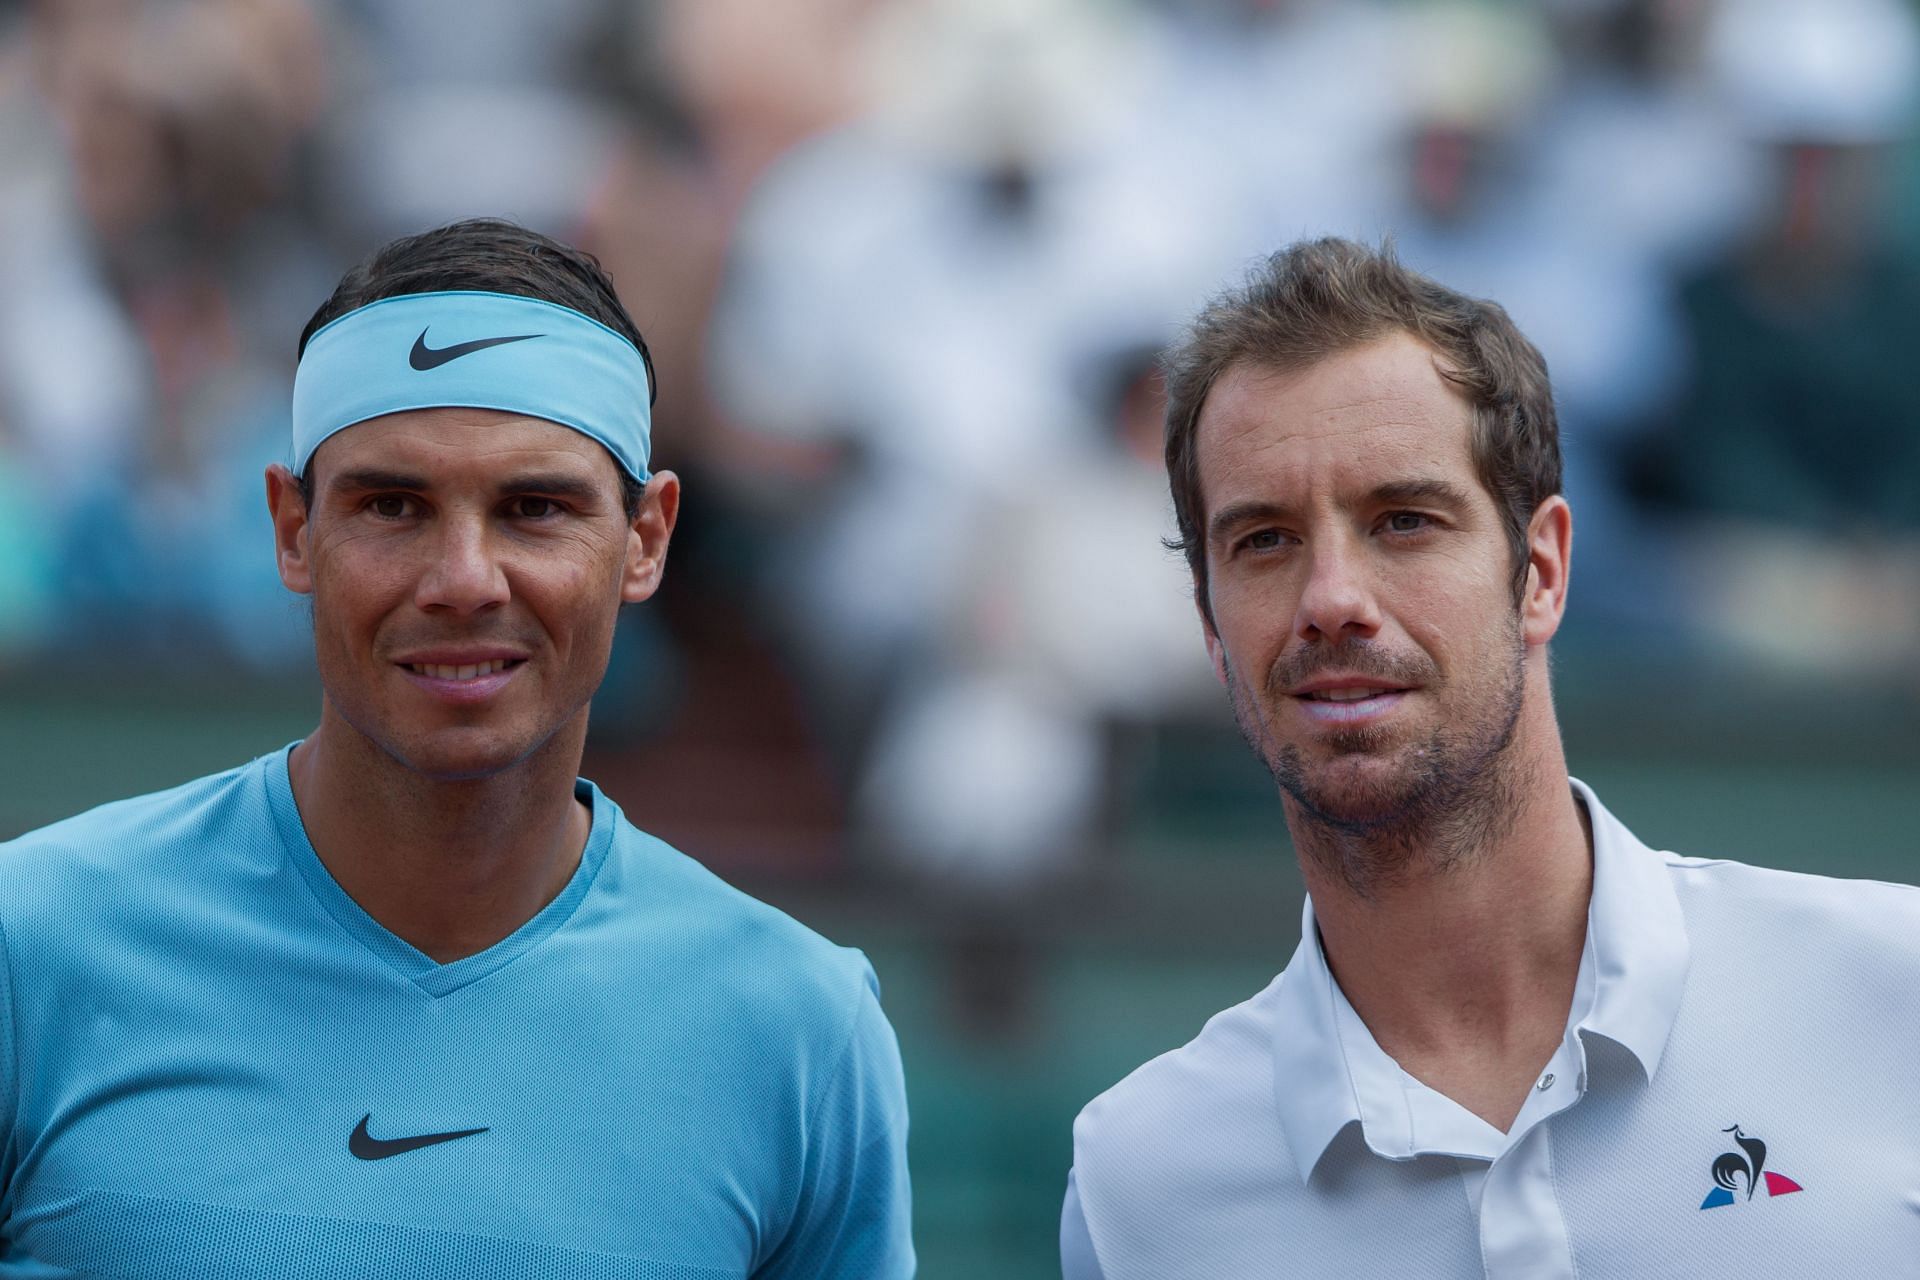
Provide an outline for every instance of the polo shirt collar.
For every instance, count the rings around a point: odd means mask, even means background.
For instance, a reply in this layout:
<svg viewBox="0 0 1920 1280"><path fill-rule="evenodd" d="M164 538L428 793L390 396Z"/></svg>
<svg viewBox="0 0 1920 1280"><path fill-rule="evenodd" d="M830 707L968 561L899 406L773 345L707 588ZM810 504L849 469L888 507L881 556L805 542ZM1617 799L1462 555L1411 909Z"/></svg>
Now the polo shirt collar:
<svg viewBox="0 0 1920 1280"><path fill-rule="evenodd" d="M1604 1036L1630 1051L1650 1083L1656 1073L1680 1006L1690 954L1684 916L1663 855L1648 848L1603 807L1592 790L1577 780L1570 780L1576 795L1584 801L1593 830L1595 854L1594 890L1589 915L1589 943L1595 963L1596 991L1592 1008L1579 1030Z"/></svg>
<svg viewBox="0 0 1920 1280"><path fill-rule="evenodd" d="M1681 908L1661 856L1647 848L1602 806L1590 788L1576 779L1569 782L1586 808L1593 832L1594 877L1583 966L1593 977L1592 999L1574 1001L1579 1033L1603 1036L1631 1052L1649 1082L1657 1069L1682 996L1689 950ZM1310 898L1303 906L1302 937L1275 995L1274 1086L1281 1126L1304 1184L1335 1137L1350 1124L1368 1121L1405 1133L1407 1107L1398 1066L1382 1051L1351 1010L1327 966Z"/></svg>

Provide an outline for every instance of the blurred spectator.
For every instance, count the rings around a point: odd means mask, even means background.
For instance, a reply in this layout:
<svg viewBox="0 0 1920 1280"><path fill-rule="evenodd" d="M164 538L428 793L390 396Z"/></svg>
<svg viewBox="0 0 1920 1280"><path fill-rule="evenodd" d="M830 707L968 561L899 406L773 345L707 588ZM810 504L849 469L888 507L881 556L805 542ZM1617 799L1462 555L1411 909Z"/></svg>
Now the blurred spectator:
<svg viewBox="0 0 1920 1280"><path fill-rule="evenodd" d="M1688 268L1721 251L1748 221L1760 197L1761 167L1742 141L1736 115L1700 67L1701 29L1713 12L1706 0L1551 0L1543 7L1558 53L1558 77L1536 127L1529 130L1527 162L1534 220L1550 228L1569 223L1575 234L1609 241L1623 257L1670 272Z"/></svg>
<svg viewBox="0 0 1920 1280"><path fill-rule="evenodd" d="M1185 562L1149 535L1169 521L1161 436L1162 398L1150 351L1135 351L1102 368L1089 399L1103 410L1111 432L1052 462L1022 472L1026 482L984 530L940 644L906 684L875 748L858 800L867 830L925 871L990 891L1021 892L1037 877L1073 870L1091 840L1106 833L1115 727L1190 719L1212 708L1218 690L1207 662Z"/></svg>
<svg viewBox="0 0 1920 1280"><path fill-rule="evenodd" d="M1662 268L1665 230L1633 213L1629 202L1561 202L1569 193L1539 182L1544 161L1586 141L1558 132L1579 122L1554 110L1563 82L1559 60L1536 11L1438 3L1403 15L1401 67L1409 108L1405 135L1403 205L1393 219L1399 250L1407 263L1457 288L1499 301L1540 348L1553 374L1562 440L1566 492L1576 511L1584 626L1657 623L1671 614L1672 593L1657 546L1649 548L1626 507L1620 459L1626 448L1668 402L1680 376L1676 330ZM1672 173L1658 159L1669 140L1646 138L1645 180Z"/></svg>
<svg viewBox="0 0 1920 1280"><path fill-rule="evenodd" d="M627 616L595 715L596 773L628 810L732 872L809 876L828 893L850 843L881 850L934 905L918 916L886 896L874 917L943 947L951 1024L1023 1088L1060 922L1048 885L1082 898L1090 852L1118 890L1153 839L1155 803L1215 812L1234 782L1179 723L1180 748L1142 785L1126 831L1111 830L1116 739L1217 702L1169 529L1147 352L1256 257L1302 235L1394 236L1410 264L1506 304L1552 365L1579 533L1568 683L1591 671L1577 648L1677 659L1684 688L1701 673L1697 634L1806 674L1920 682L1920 390L1905 344L1920 289L1913 10L1904 0L1135 0L552 0L36 0L0 7L0 667L81 663L272 664L307 644L305 619L275 578L259 493L262 464L284 454L294 335L341 270L378 240L461 215L504 213L588 246L604 260L654 351L658 456L690 480L662 604ZM978 1095L937 1107L990 1176L1020 1162L1058 1177L1042 1137L983 1124ZM978 1185L950 1183L947 1242L992 1234ZM948 1043L933 1037L915 1089L938 1088ZM1054 1016L1055 1032L1084 1050L1091 1024Z"/></svg>
<svg viewBox="0 0 1920 1280"><path fill-rule="evenodd" d="M766 168L791 146L846 119L862 100L860 52L868 23L887 0L796 0L770 9L751 0L664 0L654 6L630 8L596 64L622 114L619 138L592 184L578 241L606 266L649 344L661 391L654 409L655 452L687 482L688 508L674 541L675 573L700 582L697 599L668 588L657 609L629 613L596 709L595 740L629 746L663 718L659 698L666 671L699 687L716 660L728 669L722 689L692 688L690 727L666 754L683 767L717 745L735 759L734 775L761 800L830 792L828 803L773 804L784 840L799 841L825 808L837 833L840 796L814 782L820 772L809 752L788 752L786 768L765 748L789 727L775 709L795 699L766 694L768 684L785 691L789 684L774 662L752 580L764 558L756 508L759 482L773 476L780 487L807 464L806 447L782 460L768 437L745 437L715 408L708 389L706 344L727 250L743 207ZM752 725L752 740L737 740L724 726ZM703 795L707 787L672 787L677 796ZM734 706L751 699L751 711L736 715Z"/></svg>
<svg viewBox="0 0 1920 1280"><path fill-rule="evenodd" d="M347 3L316 10L301 0L43 0L20 11L0 64L0 489L31 484L44 520L0 519L0 645L94 640L271 662L305 642L258 541L258 469L282 447L292 336L338 269L373 239L470 212L506 212L581 240L602 255L655 349L661 455L697 475L684 546L709 598L745 594L690 625L667 609L628 620L602 730L652 726L686 661L660 627L778 632L842 761L866 834L987 885L1067 866L1101 809L1106 724L1178 714L1198 662L1178 571L1151 542L1165 524L1148 418L1116 410L1111 380L1253 257L1302 234L1394 235L1411 264L1508 305L1553 366L1580 529L1584 628L1613 640L1672 629L1679 602L1742 629L1792 591L1854 616L1919 611L1906 587L1860 591L1861 564L1881 582L1905 582L1900 554L1862 560L1859 546L1920 521L1914 382L1901 343L1920 274L1885 227L1877 189L1913 119L1914 19L1896 0L1562 0L1535 7L1362 0L799 0L772 8L746 0ZM1643 488L1719 524L1687 545L1722 548L1731 520L1787 517L1805 531L1761 554L1714 550L1719 586L1675 585L1665 526L1623 499L1622 458L1641 452ZM1863 626L1906 644L1908 626Z"/></svg>
<svg viewBox="0 0 1920 1280"><path fill-rule="evenodd" d="M0 288L0 670L18 654L30 651L59 621L52 594L53 548L49 532L61 523L64 482L80 472L73 445L62 446L62 425L81 430L96 417L86 412L62 414L57 407L34 403L35 394L58 397L64 388L52 380L32 378L31 354ZM54 149L42 131L44 117L33 89L27 47L20 29L24 17L16 11L0 16L0 164L8 178L0 187L0 284L18 280L36 252L48 257L46 176L54 164ZM71 468L66 474L42 472L42 461L52 458ZM45 437L27 436L23 423L33 424ZM49 314L40 321L57 327L59 319Z"/></svg>
<svg viewBox="0 0 1920 1280"><path fill-rule="evenodd" d="M1766 162L1771 181L1763 214L1749 236L1682 286L1694 358L1694 378L1674 443L1671 480L1687 504L1702 511L1780 521L1837 532L1875 524L1920 532L1920 434L1913 426L1913 406L1920 401L1920 363L1911 358L1913 317L1920 312L1920 270L1890 234L1882 180L1891 146L1907 137L1920 88L1920 39L1911 14L1894 0L1728 0L1714 32L1714 61Z"/></svg>
<svg viewBox="0 0 1920 1280"><path fill-rule="evenodd" d="M649 342L662 387L655 438L677 469L701 468L709 455L721 454L720 468L742 469L752 464L711 406L706 389L705 344L727 250L743 206L768 167L790 148L856 114L864 100L862 48L874 16L888 0L794 0L770 9L754 0L666 0L632 11L610 75L629 104L623 137L594 183L582 237L612 274Z"/></svg>
<svg viewBox="0 0 1920 1280"><path fill-rule="evenodd" d="M104 0L50 0L33 9L35 70L64 151L6 211L10 221L53 231L8 259L4 309L10 398L41 475L63 478L62 594L68 625L81 643L110 636L116 649L202 656L205 647L271 662L301 643L291 612L266 608L281 598L271 560L245 532L258 529L257 473L283 448L290 351L285 348L325 274L296 201L300 148L324 102L318 29L300 0L190 0L159 6Z"/></svg>
<svg viewBox="0 0 1920 1280"><path fill-rule="evenodd" d="M1138 153L1160 182L1200 193L1189 214L1217 245L1217 260L1200 264L1208 293L1239 275L1249 261L1300 237L1336 233L1376 238L1386 230L1398 172L1395 149L1407 110L1398 66L1400 17L1395 6L1375 0L1172 0L1159 6L1155 42L1168 50L1129 125Z"/></svg>
<svg viewBox="0 0 1920 1280"><path fill-rule="evenodd" d="M103 463L112 461L139 426L146 393L142 354L111 293L105 265L88 235L77 175L68 163L66 102L74 96L80 50L111 24L99 16L82 30L83 7L46 5L12 24L6 33L0 137L7 177L0 193L0 388L0 411L22 468L38 478L49 507L44 514L51 527L63 525L76 487Z"/></svg>
<svg viewBox="0 0 1920 1280"><path fill-rule="evenodd" d="M1749 236L1681 285L1694 373L1673 434L1660 451L1659 489L1688 513L1726 523L1696 536L1705 611L1723 632L1778 657L1841 671L1902 656L1920 677L1920 571L1914 567L1920 547L1920 365L1911 356L1914 316L1920 313L1920 267L1890 230L1882 182L1892 146L1910 136L1920 86L1920 35L1911 12L1894 0L1726 0L1710 34L1710 62L1765 161L1770 180L1767 202ZM1785 615L1822 619L1818 627L1777 625Z"/></svg>
<svg viewBox="0 0 1920 1280"><path fill-rule="evenodd" d="M341 19L342 91L326 122L320 195L326 216L356 248L471 215L499 215L572 239L619 136L612 103L593 91L585 72L616 22L609 0L548 0L536 5L504 0L352 0L331 10Z"/></svg>
<svg viewBox="0 0 1920 1280"><path fill-rule="evenodd" d="M869 773L861 789L883 845L907 856L932 856L951 872L1003 879L1056 859L1084 835L1082 798L1100 774L1099 756L1072 706L1064 722L1010 675L973 614L982 578L1001 578L1029 549L1010 550L1011 513L1064 499L1054 483L1106 449L1089 371L1162 340L1214 260L1205 222L1181 216L1190 199L1132 147L1130 86L1157 82L1150 31L1126 11L1064 1L984 4L921 1L890 8L876 44L885 91L872 116L802 147L774 170L744 220L716 324L714 387L738 423L778 443L827 449L834 465L793 496L764 562L767 591L853 769ZM1137 511L1139 546L1151 552L1159 504ZM946 760L946 796L930 808L929 779Z"/></svg>

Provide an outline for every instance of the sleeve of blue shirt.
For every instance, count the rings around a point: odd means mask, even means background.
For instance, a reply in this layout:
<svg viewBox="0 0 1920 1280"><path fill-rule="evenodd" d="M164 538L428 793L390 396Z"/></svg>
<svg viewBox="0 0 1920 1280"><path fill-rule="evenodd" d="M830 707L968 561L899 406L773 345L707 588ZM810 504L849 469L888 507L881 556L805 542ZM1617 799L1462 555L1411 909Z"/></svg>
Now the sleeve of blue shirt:
<svg viewBox="0 0 1920 1280"><path fill-rule="evenodd" d="M6 1243L11 1181L15 1159L14 1136L17 1127L18 1047L15 1038L15 1026L11 980L11 964L4 928L0 925L0 1247Z"/></svg>
<svg viewBox="0 0 1920 1280"><path fill-rule="evenodd" d="M906 1157L907 1111L902 1067L896 1038L878 1004L876 982L869 973L842 1062L828 1082L805 1140L803 1189L789 1233L771 1257L754 1274L756 1280L799 1280L827 1276L859 1277L863 1280L909 1280L916 1268L911 1236L911 1204Z"/></svg>

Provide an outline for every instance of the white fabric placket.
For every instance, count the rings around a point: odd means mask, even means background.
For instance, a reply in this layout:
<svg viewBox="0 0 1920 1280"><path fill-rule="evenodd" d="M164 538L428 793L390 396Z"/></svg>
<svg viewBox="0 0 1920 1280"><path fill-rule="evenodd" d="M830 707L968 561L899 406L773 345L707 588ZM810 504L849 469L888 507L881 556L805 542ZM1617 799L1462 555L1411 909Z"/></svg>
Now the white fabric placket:
<svg viewBox="0 0 1920 1280"><path fill-rule="evenodd" d="M1480 1236L1483 1262L1488 1280L1574 1280L1577 1274L1568 1229L1558 1201L1553 1175L1550 1121L1537 1124L1488 1169L1483 1188L1480 1215Z"/></svg>

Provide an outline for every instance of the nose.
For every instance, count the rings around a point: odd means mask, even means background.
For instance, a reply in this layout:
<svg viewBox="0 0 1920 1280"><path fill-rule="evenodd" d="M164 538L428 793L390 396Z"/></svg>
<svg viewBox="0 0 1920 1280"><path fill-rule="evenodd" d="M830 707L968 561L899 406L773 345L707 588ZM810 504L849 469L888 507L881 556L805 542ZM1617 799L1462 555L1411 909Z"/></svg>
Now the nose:
<svg viewBox="0 0 1920 1280"><path fill-rule="evenodd" d="M1311 548L1308 575L1297 604L1294 630L1298 640L1336 643L1343 640L1374 637L1382 624L1377 599L1363 550L1344 540L1316 542Z"/></svg>
<svg viewBox="0 0 1920 1280"><path fill-rule="evenodd" d="M473 614L505 603L511 597L507 577L483 519L449 518L440 522L439 536L431 552L431 559L416 585L415 604L424 610L450 611L462 615Z"/></svg>

